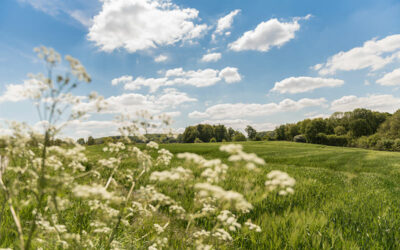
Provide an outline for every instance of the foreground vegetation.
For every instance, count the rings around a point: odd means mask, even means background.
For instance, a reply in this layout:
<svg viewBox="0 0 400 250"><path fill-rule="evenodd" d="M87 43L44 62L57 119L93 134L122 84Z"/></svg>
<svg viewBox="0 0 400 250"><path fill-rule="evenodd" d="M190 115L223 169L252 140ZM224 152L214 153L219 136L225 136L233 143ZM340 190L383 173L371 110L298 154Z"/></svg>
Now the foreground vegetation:
<svg viewBox="0 0 400 250"><path fill-rule="evenodd" d="M400 249L400 190L397 186L400 176L400 155L393 153L282 142L239 142L245 136L222 126L198 126L191 128L187 135L201 135L200 131L207 131L207 140L223 143L174 144L159 145L139 133L157 124L169 126L169 118L162 115L155 117L144 111L137 113L134 119L121 115L118 119L121 134L115 142L113 137L101 145L83 146L84 141L58 140L57 134L71 121L82 118L88 112L95 112L106 108L103 99L94 93L85 98L73 96L70 91L83 82L90 82L91 78L77 59L66 56L70 70L64 75L52 76L53 69L61 60L60 55L53 50L42 47L35 50L45 62L48 72L46 77L42 74L30 75L32 87L22 93L33 100L43 126L41 134L25 124L9 123L10 135L2 135L0 149L0 247L18 249L264 249L313 249L317 248L372 249ZM247 127L248 134L257 137L256 131ZM133 144L131 138L137 138L146 143ZM237 144L226 144L224 140L235 141ZM88 144L95 144L93 137ZM197 137L189 136L196 142Z"/></svg>

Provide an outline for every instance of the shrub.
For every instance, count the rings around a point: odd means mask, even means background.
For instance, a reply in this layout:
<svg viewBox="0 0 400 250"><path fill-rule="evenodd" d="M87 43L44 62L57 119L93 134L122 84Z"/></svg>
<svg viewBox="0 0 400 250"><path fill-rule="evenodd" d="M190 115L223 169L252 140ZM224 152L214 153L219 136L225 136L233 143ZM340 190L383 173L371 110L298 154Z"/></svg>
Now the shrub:
<svg viewBox="0 0 400 250"><path fill-rule="evenodd" d="M394 140L393 150L396 151L400 151L400 139L399 138Z"/></svg>
<svg viewBox="0 0 400 250"><path fill-rule="evenodd" d="M377 142L376 147L377 149L382 150L386 150L390 151L393 150L394 142L394 140L392 139L383 138Z"/></svg>
<svg viewBox="0 0 400 250"><path fill-rule="evenodd" d="M347 146L348 144L348 137L343 135L342 136L334 135L327 135L326 138L326 143L327 145L336 146Z"/></svg>
<svg viewBox="0 0 400 250"><path fill-rule="evenodd" d="M296 142L302 143L306 143L306 137L303 135L302 134L294 136L293 141Z"/></svg>
<svg viewBox="0 0 400 250"><path fill-rule="evenodd" d="M239 132L235 133L235 134L233 138L233 141L245 141L247 140L244 134Z"/></svg>
<svg viewBox="0 0 400 250"><path fill-rule="evenodd" d="M194 143L203 143L203 141L198 138L197 137L194 141Z"/></svg>
<svg viewBox="0 0 400 250"><path fill-rule="evenodd" d="M215 137L214 137L210 139L211 144L212 143L216 143L217 142Z"/></svg>

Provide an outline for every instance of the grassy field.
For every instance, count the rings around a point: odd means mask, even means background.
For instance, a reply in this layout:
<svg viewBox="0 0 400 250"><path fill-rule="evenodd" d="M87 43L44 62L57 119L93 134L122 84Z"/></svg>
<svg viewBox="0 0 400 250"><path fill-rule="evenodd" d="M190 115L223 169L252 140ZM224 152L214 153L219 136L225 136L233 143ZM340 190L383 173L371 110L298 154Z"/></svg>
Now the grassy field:
<svg viewBox="0 0 400 250"><path fill-rule="evenodd" d="M234 248L263 249L310 249L314 248L377 249L400 249L400 153L373 151L360 149L335 147L307 144L299 144L287 142L246 142L242 144L245 152L253 152L265 159L267 164L260 172L248 174L244 170L232 168L228 175L229 180L223 188L241 191L255 207L251 214L252 220L262 227L263 232L252 238L242 237L234 243ZM291 196L281 197L270 195L266 198L261 197L263 183L268 172L275 169L285 171L296 179L295 194ZM178 144L160 145L174 153L185 152L191 152L199 154L208 159L215 158L221 158L226 160L227 154L218 151L219 143L207 144ZM101 150L99 146L88 147L91 157L95 157Z"/></svg>
<svg viewBox="0 0 400 250"><path fill-rule="evenodd" d="M208 159L220 158L230 166L226 179L221 186L226 190L232 190L242 193L254 208L245 218L239 217L238 221L242 223L249 218L263 229L261 233L232 233L235 239L232 243L218 246L222 249L400 249L400 153L375 151L351 148L345 148L285 142L243 142L244 152L254 152L267 162L258 172L248 171L227 161L228 154L218 150L222 143L193 144L171 144L159 145L175 154L182 152L191 152L196 153ZM264 183L267 175L271 170L283 170L296 179L295 191L294 195L280 196L270 192L266 197ZM189 192L178 183L166 185L155 183L156 188L176 200L188 211L193 204L193 191ZM86 209L77 202L74 209L65 211L63 215L67 226L77 233L89 230L86 213ZM151 228L156 219L147 225L141 225L133 231L119 232L116 239L133 249L142 248L145 243L136 241L146 228ZM0 247L12 247L16 239L15 227L8 212L1 220ZM172 228L168 243L170 249L187 249L184 223L170 223ZM87 146L87 155L91 164L95 165L99 159L108 156L102 150L104 145ZM138 181L137 186L146 185L148 181L148 174ZM171 165L176 167L185 164L175 157ZM21 218L29 217L30 210L24 208L21 212ZM132 168L133 164L127 162L122 168ZM152 170L164 170L165 167L156 167ZM144 144L137 146L143 148ZM200 225L204 228L208 225Z"/></svg>

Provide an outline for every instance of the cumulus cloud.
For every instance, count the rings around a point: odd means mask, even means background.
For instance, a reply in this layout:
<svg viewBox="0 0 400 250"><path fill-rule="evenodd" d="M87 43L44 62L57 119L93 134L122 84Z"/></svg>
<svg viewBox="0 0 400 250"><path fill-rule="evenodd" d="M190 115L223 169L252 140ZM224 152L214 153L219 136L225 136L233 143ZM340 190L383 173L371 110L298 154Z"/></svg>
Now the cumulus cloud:
<svg viewBox="0 0 400 250"><path fill-rule="evenodd" d="M141 50L167 45L172 45L180 41L190 41L203 35L207 29L207 25L203 24L196 24L195 21L198 20L198 10L191 8L182 8L168 1L146 0L132 0L128 1L124 0L103 1L102 9L93 19L93 24L89 30L88 39L92 41L104 51L112 51L119 48L123 48L132 53Z"/></svg>
<svg viewBox="0 0 400 250"><path fill-rule="evenodd" d="M238 9L231 12L227 15L223 17L218 20L217 27L215 31L216 34L221 34L225 31L231 28L232 24L233 24L233 20L236 15L240 13L240 11L242 10Z"/></svg>
<svg viewBox="0 0 400 250"><path fill-rule="evenodd" d="M309 77L302 76L300 77L291 77L275 83L274 89L270 90L274 92L285 93L292 93L290 94L308 92L318 88L329 87L335 87L343 85L345 81L331 78Z"/></svg>
<svg viewBox="0 0 400 250"><path fill-rule="evenodd" d="M371 95L364 97L359 97L352 95L348 96L344 96L339 99L335 100L331 103L331 110L334 111L343 111L341 112L351 111L357 108L364 108L382 112L395 112L400 106L400 98L397 98L392 95Z"/></svg>
<svg viewBox="0 0 400 250"><path fill-rule="evenodd" d="M30 80L26 80L21 84L12 84L6 85L6 87L5 91L0 97L0 103L5 102L17 102L21 101L26 100L35 93L38 92L43 85L38 80L34 79L28 79Z"/></svg>
<svg viewBox="0 0 400 250"><path fill-rule="evenodd" d="M237 40L229 45L230 49L235 51L254 50L258 51L265 52L269 51L271 47L280 47L289 41L295 38L295 33L300 29L300 25L298 21L302 19L307 19L312 15L308 15L303 18L295 18L290 22L282 22L275 18L269 20L265 22L260 23L255 29L246 32Z"/></svg>
<svg viewBox="0 0 400 250"><path fill-rule="evenodd" d="M226 67L220 71L218 70L207 68L209 69L200 69L196 71L192 70L186 71L181 68L170 69L163 73L163 76L159 78L149 78L139 77L135 79L131 76L122 76L118 78L112 80L112 85L123 84L125 89L130 90L136 90L141 88L142 86L149 87L150 92L156 92L160 87L178 85L189 85L197 87L204 87L213 85L220 81L224 81L227 83L232 83L239 82L241 78L237 68L230 67Z"/></svg>
<svg viewBox="0 0 400 250"><path fill-rule="evenodd" d="M395 86L400 85L400 69L396 69L391 72L386 74L381 78L376 81L379 84L385 86Z"/></svg>
<svg viewBox="0 0 400 250"><path fill-rule="evenodd" d="M197 118L226 119L241 119L244 117L255 117L269 115L279 112L291 111L295 111L300 110L307 107L320 106L325 106L326 101L324 98L314 99L304 98L297 101L286 99L278 103L274 103L260 104L252 103L248 104L242 103L233 103L219 104L212 106L208 108L203 112L195 111L189 114L189 117L193 118Z"/></svg>
<svg viewBox="0 0 400 250"><path fill-rule="evenodd" d="M231 127L236 130L240 130L240 131L244 132L248 124L258 131L270 131L275 129L277 125L278 124L268 123L257 123L249 120L241 119L227 119L225 120L205 120L200 123L203 124L208 124L215 125L222 124L228 127Z"/></svg>
<svg viewBox="0 0 400 250"><path fill-rule="evenodd" d="M329 58L326 63L318 64L314 66L314 69L318 71L320 75L331 75L341 71L350 71L364 69L369 69L373 71L380 69L390 63L399 56L400 44L400 34L392 35L379 40L375 39L367 41L360 47L356 47L348 51L342 51Z"/></svg>
<svg viewBox="0 0 400 250"><path fill-rule="evenodd" d="M125 93L118 96L111 96L105 99L105 101L107 104L107 108L101 111L101 113L106 114L134 114L139 111L146 110L153 114L157 114L161 113L172 112L167 109L175 108L182 104L197 101L195 98L190 98L187 94L172 88L166 88L161 94L157 95L144 95L136 93ZM73 108L79 110L89 112L96 112L96 102L83 102Z"/></svg>
<svg viewBox="0 0 400 250"><path fill-rule="evenodd" d="M159 63L160 62L164 62L168 60L168 56L164 55L160 55L154 58L155 63L156 62Z"/></svg>
<svg viewBox="0 0 400 250"><path fill-rule="evenodd" d="M201 60L203 62L215 62L221 59L221 53L210 53L203 55L203 56Z"/></svg>
<svg viewBox="0 0 400 250"><path fill-rule="evenodd" d="M220 78L224 79L225 82L229 83L233 83L241 81L241 76L238 72L238 69L233 67L227 67L220 71L219 76Z"/></svg>

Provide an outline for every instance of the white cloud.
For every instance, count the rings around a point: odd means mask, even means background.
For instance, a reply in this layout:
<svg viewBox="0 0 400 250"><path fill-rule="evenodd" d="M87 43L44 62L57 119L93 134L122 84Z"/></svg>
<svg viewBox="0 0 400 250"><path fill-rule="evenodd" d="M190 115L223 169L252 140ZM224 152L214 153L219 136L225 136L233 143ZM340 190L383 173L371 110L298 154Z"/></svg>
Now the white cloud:
<svg viewBox="0 0 400 250"><path fill-rule="evenodd" d="M272 47L280 47L289 41L294 39L296 31L300 30L300 24L297 22L301 19L307 19L311 16L307 15L306 17L302 18L295 18L290 22L281 22L275 18L269 20L265 22L260 23L255 29L246 32L237 40L229 45L230 49L235 51L254 50L266 52Z"/></svg>
<svg viewBox="0 0 400 250"><path fill-rule="evenodd" d="M68 14L73 18L84 26L86 27L90 27L93 23L93 21L88 14L81 10L72 10L74 11L69 11Z"/></svg>
<svg viewBox="0 0 400 250"><path fill-rule="evenodd" d="M331 110L334 111L343 111L341 112L351 111L357 108L364 108L384 112L395 112L400 106L400 98L397 98L391 95L371 95L364 97L359 97L352 95L348 96L343 96L342 98L335 100L331 103Z"/></svg>
<svg viewBox="0 0 400 250"><path fill-rule="evenodd" d="M221 59L221 53L211 53L207 54L203 55L203 56L201 60L203 62L215 62Z"/></svg>
<svg viewBox="0 0 400 250"><path fill-rule="evenodd" d="M165 45L172 45L180 41L191 40L202 36L207 29L207 25L198 25L193 22L198 19L198 10L191 8L182 8L168 1L146 0L133 0L129 1L123 0L103 1L102 10L93 19L93 24L89 30L88 39L94 42L104 51L112 51L119 48L125 48L129 53Z"/></svg>
<svg viewBox="0 0 400 250"><path fill-rule="evenodd" d="M241 77L239 73L238 74L238 69L233 67L227 67L220 71L219 76L221 78L225 80L225 82L229 83L233 83L241 81Z"/></svg>
<svg viewBox="0 0 400 250"><path fill-rule="evenodd" d="M198 101L194 98L189 97L186 93L180 92L175 89L171 88L166 88L161 94L157 95L144 95L136 93L125 93L118 96L112 96L105 99L105 101L107 104L107 108L101 111L101 113L110 114L134 114L138 111L146 110L152 114L158 114L162 112L172 112L167 109L175 108L182 104ZM89 112L96 112L96 102L83 102L74 107L77 111L78 110Z"/></svg>
<svg viewBox="0 0 400 250"><path fill-rule="evenodd" d="M160 55L154 58L155 63L156 62L159 63L160 62L164 62L168 60L168 56L164 55Z"/></svg>
<svg viewBox="0 0 400 250"><path fill-rule="evenodd" d="M218 20L217 27L215 31L215 33L220 34L222 34L225 30L230 29L233 23L233 20L236 15L240 13L240 11L242 10L238 9L231 12L227 15L223 17Z"/></svg>
<svg viewBox="0 0 400 250"><path fill-rule="evenodd" d="M46 0L18 0L18 2L31 5L33 8L46 13L50 15L54 16L60 13L62 8L62 2L59 0L50 0L52 1Z"/></svg>
<svg viewBox="0 0 400 250"><path fill-rule="evenodd" d="M185 85L189 85L197 87L204 87L213 85L223 80L227 83L232 83L240 81L241 77L239 73L237 68L230 67L226 67L220 71L218 70L207 68L209 69L204 69L185 71L181 68L170 69L163 73L163 76L159 78L149 78L139 77L135 79L131 76L122 76L118 78L112 80L112 85L123 84L125 89L130 90L135 90L139 89L143 86L150 88L150 92L154 92L158 90L162 86Z"/></svg>
<svg viewBox="0 0 400 250"><path fill-rule="evenodd" d="M6 85L6 89L4 93L0 96L0 103L3 102L17 102L29 99L29 97L33 97L36 93L38 93L42 85L38 80L32 79L28 79L30 80L24 80L23 84L12 84Z"/></svg>
<svg viewBox="0 0 400 250"><path fill-rule="evenodd" d="M271 91L275 92L284 93L292 93L290 94L308 92L318 88L329 87L335 87L343 85L344 81L342 80L330 78L308 77L303 76L301 77L293 77L287 78L279 82L276 82L274 87Z"/></svg>
<svg viewBox="0 0 400 250"><path fill-rule="evenodd" d="M231 104L233 103L219 104L215 105L208 108L203 112L195 111L189 114L189 117L196 118L200 117L204 118L219 119L241 119L244 117L257 117L261 116L270 115L279 112L292 111L296 111L307 107L318 106L325 106L326 101L324 98L314 99L304 98L296 101L289 99L284 100L279 103L275 103L259 104L254 103L250 104L240 103Z"/></svg>
<svg viewBox="0 0 400 250"><path fill-rule="evenodd" d="M314 65L314 69L318 71L320 75L332 75L339 71L348 71L364 69L369 69L374 71L382 68L393 61L399 55L398 52L400 48L400 34L388 36L380 40L374 39L367 41L360 47L356 47L346 52L342 51L329 58L326 63Z"/></svg>
<svg viewBox="0 0 400 250"><path fill-rule="evenodd" d="M28 4L32 6L35 10L41 11L51 16L56 17L62 16L59 14L64 14L68 15L72 18L77 21L81 24L86 27L90 27L92 25L92 21L90 13L89 7L84 8L80 9L76 9L72 8L74 1L52 0L16 0L23 4ZM88 3L87 2L83 2L83 6L84 5ZM82 5L80 2L79 5ZM90 4L87 5L91 6Z"/></svg>
<svg viewBox="0 0 400 250"><path fill-rule="evenodd" d="M222 124L228 127L231 127L236 130L241 130L239 131L245 132L245 128L246 128L248 124L258 131L270 131L275 129L277 125L272 123L256 123L252 121L243 119L228 119L224 120L205 120L200 123L202 124L206 124L215 125Z"/></svg>
<svg viewBox="0 0 400 250"><path fill-rule="evenodd" d="M391 72L386 74L381 78L376 81L379 84L385 86L395 86L400 85L400 68L398 69L396 69Z"/></svg>
<svg viewBox="0 0 400 250"><path fill-rule="evenodd" d="M309 119L324 118L328 118L331 116L328 114L320 114L316 112L308 112L310 113L306 113L304 116Z"/></svg>
<svg viewBox="0 0 400 250"><path fill-rule="evenodd" d="M196 111L192 111L194 112L189 113L188 117L191 118L195 119L198 118L207 118L209 115L203 112Z"/></svg>

